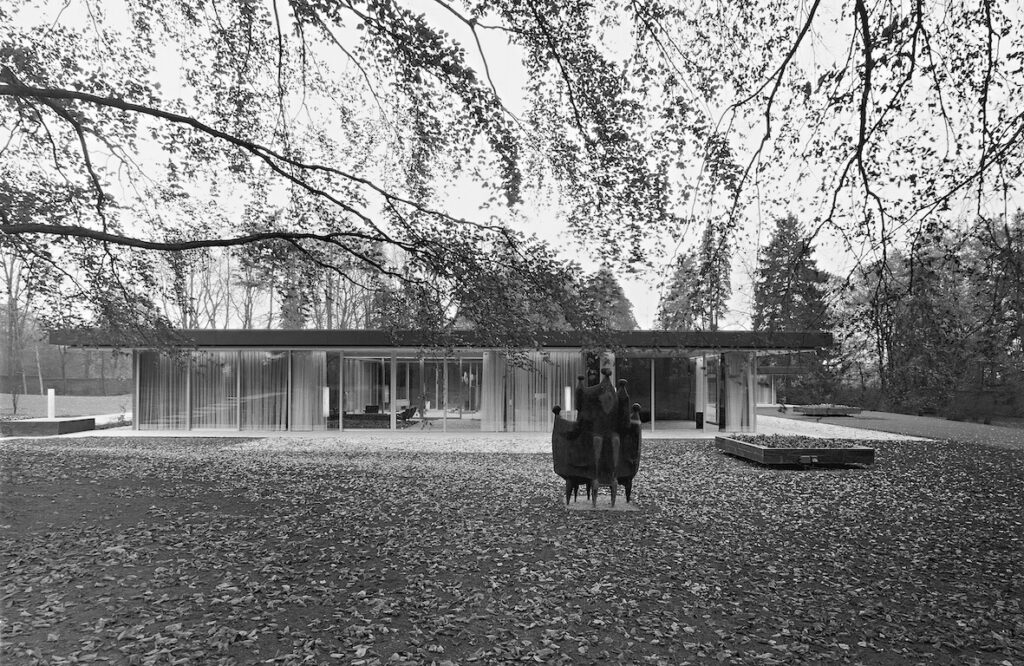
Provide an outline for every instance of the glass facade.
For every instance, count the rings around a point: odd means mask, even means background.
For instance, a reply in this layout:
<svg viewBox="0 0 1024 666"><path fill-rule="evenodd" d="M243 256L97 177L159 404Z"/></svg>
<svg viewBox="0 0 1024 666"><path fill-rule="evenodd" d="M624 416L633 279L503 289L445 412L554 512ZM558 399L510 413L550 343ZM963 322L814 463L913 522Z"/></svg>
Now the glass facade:
<svg viewBox="0 0 1024 666"><path fill-rule="evenodd" d="M557 405L571 415L577 406L572 404L576 378L585 371L584 354L579 351L553 350L545 352L530 352L513 362L498 352L485 352L482 361L482 391L480 395L480 410L481 428L488 431L509 432L515 431L534 432L550 430L552 422L552 408Z"/></svg>
<svg viewBox="0 0 1024 666"><path fill-rule="evenodd" d="M136 428L172 430L195 429L298 431L419 428L443 431L542 432L551 429L553 406L561 406L566 417L574 418L574 389L577 377L585 374L589 363L614 368L615 379L627 379L631 402L638 402L651 429L660 421L667 427L692 427L699 411L710 424L724 418L730 430L751 430L756 422L752 403L757 392L754 354L747 352L690 356L653 353L589 355L571 348L529 352L512 361L501 351L460 351L448 357L419 356L408 350L365 351L355 350L250 350L185 352L175 355L145 350L137 352Z"/></svg>
<svg viewBox="0 0 1024 666"><path fill-rule="evenodd" d="M387 429L391 426L390 413L391 394L390 377L390 357L378 355L345 354L341 363L341 384L342 388L341 425L342 429Z"/></svg>

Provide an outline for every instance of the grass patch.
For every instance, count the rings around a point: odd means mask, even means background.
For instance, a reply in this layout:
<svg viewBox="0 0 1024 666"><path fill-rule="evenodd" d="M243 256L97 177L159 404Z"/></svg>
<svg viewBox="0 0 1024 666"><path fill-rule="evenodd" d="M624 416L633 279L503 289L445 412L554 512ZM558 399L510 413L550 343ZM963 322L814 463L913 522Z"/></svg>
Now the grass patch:
<svg viewBox="0 0 1024 666"><path fill-rule="evenodd" d="M1024 530L1024 453L944 442L876 442L876 465L867 469L794 472L761 469L716 453L710 443L644 442L644 462L635 484L638 513L566 512L549 454L353 452L338 449L278 450L238 447L239 440L91 438L6 442L0 448L3 490L0 524L3 663L105 658L118 663L446 663L788 663L956 664L1018 662L1024 658L1024 573L1019 566Z"/></svg>
<svg viewBox="0 0 1024 666"><path fill-rule="evenodd" d="M131 394L111 396L71 396L57 395L55 399L56 417L72 416L89 416L132 412L132 398ZM47 416L47 396L24 394L18 396L18 414L14 414L10 393L0 393L0 418L34 418Z"/></svg>

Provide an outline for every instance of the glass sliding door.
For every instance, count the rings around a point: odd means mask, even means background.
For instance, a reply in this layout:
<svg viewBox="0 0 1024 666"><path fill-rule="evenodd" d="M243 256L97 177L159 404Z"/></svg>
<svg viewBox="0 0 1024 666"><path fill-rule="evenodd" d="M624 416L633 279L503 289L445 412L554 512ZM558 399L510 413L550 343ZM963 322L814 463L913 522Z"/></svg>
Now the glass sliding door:
<svg viewBox="0 0 1024 666"><path fill-rule="evenodd" d="M240 351L239 356L240 361L241 399L240 417L242 430L284 430L288 428L287 412L288 386L288 351Z"/></svg>
<svg viewBox="0 0 1024 666"><path fill-rule="evenodd" d="M325 406L329 411L329 399L324 400L327 389L327 353L323 351L292 351L291 356L291 386L290 390L291 404L291 430L300 431L325 430L328 415L325 411Z"/></svg>
<svg viewBox="0 0 1024 666"><path fill-rule="evenodd" d="M446 388L446 393L442 396L443 418L443 426L446 430L467 431L481 431L482 422L481 417L482 401L483 355L462 354L455 358L449 358L444 363L447 369L446 377L442 376L441 380Z"/></svg>
<svg viewBox="0 0 1024 666"><path fill-rule="evenodd" d="M615 380L626 379L627 383L626 387L631 403L640 403L643 420L649 425L652 407L651 394L652 384L651 375L655 359L648 357L643 357L616 355L615 360ZM658 400L654 405L657 410L661 410L660 395ZM655 418L662 419L661 413L656 413ZM650 429L651 425L645 426Z"/></svg>
<svg viewBox="0 0 1024 666"><path fill-rule="evenodd" d="M171 356L155 351L140 351L138 355L138 404L136 417L139 430L173 430L186 429L188 425L188 359L185 355Z"/></svg>
<svg viewBox="0 0 1024 666"><path fill-rule="evenodd" d="M692 421L695 417L695 366L693 360L685 357L661 357L654 360L654 400L656 421Z"/></svg>
<svg viewBox="0 0 1024 666"><path fill-rule="evenodd" d="M749 432L754 430L756 414L754 407L755 366L753 353L745 352L729 352L725 354L725 383L724 387L726 407L722 410L726 429L732 432Z"/></svg>
<svg viewBox="0 0 1024 666"><path fill-rule="evenodd" d="M584 366L583 354L578 351L552 351L543 353L532 352L527 356L528 363L518 367L506 363L505 404L503 430L526 432L536 432L550 430L553 420L552 409L556 404L565 408L573 408L563 405L568 387L570 398L578 375L583 374Z"/></svg>
<svg viewBox="0 0 1024 666"><path fill-rule="evenodd" d="M379 356L359 356L346 353L342 363L342 390L343 428L348 429L389 429L391 392L390 379L390 358Z"/></svg>
<svg viewBox="0 0 1024 666"><path fill-rule="evenodd" d="M444 360L414 356L401 356L396 358L395 386L394 395L396 418L396 427L400 429L414 427L422 429L442 427L444 394Z"/></svg>
<svg viewBox="0 0 1024 666"><path fill-rule="evenodd" d="M238 425L238 379L236 363L237 352L221 352L198 352L193 356L190 375L191 399L191 425L193 429L236 429Z"/></svg>

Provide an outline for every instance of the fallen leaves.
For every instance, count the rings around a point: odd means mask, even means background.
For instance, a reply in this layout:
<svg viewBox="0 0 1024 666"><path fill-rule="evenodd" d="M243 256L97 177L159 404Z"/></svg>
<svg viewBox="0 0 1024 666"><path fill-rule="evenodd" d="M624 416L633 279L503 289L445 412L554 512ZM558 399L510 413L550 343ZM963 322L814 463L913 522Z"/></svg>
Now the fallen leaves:
<svg viewBox="0 0 1024 666"><path fill-rule="evenodd" d="M824 449L835 448L874 447L877 443L872 440L845 439L814 437L798 435L784 435L778 434L758 435L740 434L731 436L740 441L769 448L820 448Z"/></svg>
<svg viewBox="0 0 1024 666"><path fill-rule="evenodd" d="M630 515L565 512L548 454L373 451L264 450L225 440L107 440L77 441L6 442L0 452L4 474L1 601L4 663L67 663L105 660L128 664L241 663L457 664L462 663L875 663L1012 663L1024 659L1024 576L1019 565L1024 531L1024 454L948 442L879 442L873 469L795 471L762 469L718 454L704 443L648 442L636 489L641 511Z"/></svg>

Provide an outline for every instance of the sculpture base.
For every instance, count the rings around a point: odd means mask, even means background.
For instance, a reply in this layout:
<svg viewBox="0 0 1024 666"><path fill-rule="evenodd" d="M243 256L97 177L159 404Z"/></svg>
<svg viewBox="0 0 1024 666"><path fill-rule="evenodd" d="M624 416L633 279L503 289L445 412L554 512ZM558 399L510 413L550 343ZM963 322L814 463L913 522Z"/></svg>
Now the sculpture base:
<svg viewBox="0 0 1024 666"><path fill-rule="evenodd" d="M569 503L565 504L563 499L562 506L569 511L594 511L617 512L637 512L641 511L634 496L633 501L626 503L624 493L620 490L613 508L611 504L611 498L606 489L604 493L599 493L597 499L596 506L592 505L591 501L585 498L585 493L581 488L581 493L577 502L570 499Z"/></svg>

